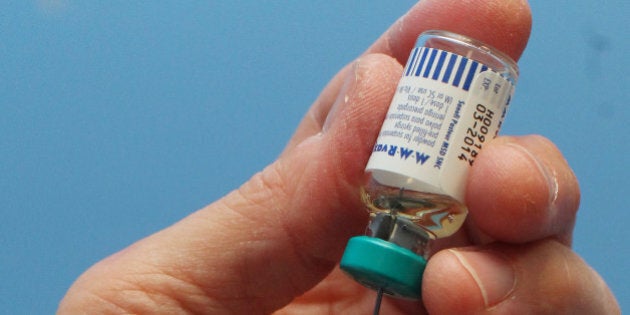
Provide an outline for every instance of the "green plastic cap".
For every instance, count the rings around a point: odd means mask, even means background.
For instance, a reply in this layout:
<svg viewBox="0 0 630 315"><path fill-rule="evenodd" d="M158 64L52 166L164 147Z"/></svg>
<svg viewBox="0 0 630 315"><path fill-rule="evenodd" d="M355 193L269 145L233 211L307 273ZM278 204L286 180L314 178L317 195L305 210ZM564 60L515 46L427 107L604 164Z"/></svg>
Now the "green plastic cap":
<svg viewBox="0 0 630 315"><path fill-rule="evenodd" d="M385 293L397 297L412 299L419 299L421 295L421 289L422 275L426 266L426 260L422 257L405 248L378 238L363 236L358 236L350 239L347 245L340 264L341 269L356 281L372 289L378 289L382 288Z"/></svg>

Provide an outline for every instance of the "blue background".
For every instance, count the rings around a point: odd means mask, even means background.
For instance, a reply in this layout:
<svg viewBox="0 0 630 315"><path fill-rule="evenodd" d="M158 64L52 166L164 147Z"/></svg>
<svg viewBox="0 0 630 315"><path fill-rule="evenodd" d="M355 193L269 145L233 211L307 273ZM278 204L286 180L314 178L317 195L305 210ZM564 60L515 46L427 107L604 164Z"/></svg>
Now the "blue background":
<svg viewBox="0 0 630 315"><path fill-rule="evenodd" d="M0 233L0 312L37 314L52 313L72 281L91 264L145 236L163 228L237 187L278 155L300 119L327 81L345 64L351 61L412 5L414 1L348 1L338 2L258 1L116 1L27 0L4 2L0 14ZM630 115L628 108L629 36L628 1L531 1L535 20L530 44L520 63L521 78L503 134L539 133L550 138L561 148L580 179L583 197L575 234L575 250L605 278L626 310L630 309L628 227L630 216L627 201L630 175L628 142Z"/></svg>

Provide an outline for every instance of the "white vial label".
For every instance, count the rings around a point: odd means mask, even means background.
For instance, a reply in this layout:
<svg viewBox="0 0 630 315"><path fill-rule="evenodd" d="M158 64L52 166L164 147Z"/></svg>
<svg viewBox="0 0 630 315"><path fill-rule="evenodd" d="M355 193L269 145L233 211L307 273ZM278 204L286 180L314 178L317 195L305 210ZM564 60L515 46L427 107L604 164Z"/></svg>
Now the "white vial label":
<svg viewBox="0 0 630 315"><path fill-rule="evenodd" d="M504 117L514 86L503 77L479 62L439 49L419 47L413 51L405 68L366 169L380 184L424 192L448 195L459 201L464 202L465 183L468 172L483 144L496 136Z"/></svg>

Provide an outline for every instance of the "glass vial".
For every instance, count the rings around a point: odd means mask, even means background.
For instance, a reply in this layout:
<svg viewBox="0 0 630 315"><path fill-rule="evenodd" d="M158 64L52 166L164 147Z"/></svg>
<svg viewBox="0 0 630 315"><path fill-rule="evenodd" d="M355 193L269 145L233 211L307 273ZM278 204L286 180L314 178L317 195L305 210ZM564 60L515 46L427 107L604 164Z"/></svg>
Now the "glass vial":
<svg viewBox="0 0 630 315"><path fill-rule="evenodd" d="M349 242L341 262L341 268L356 280L371 288L383 290L388 295L417 299L420 295L421 276L429 256L431 240L450 236L461 228L468 211L464 204L465 184L469 169L485 143L495 137L505 116L518 76L518 67L510 57L480 41L450 32L433 30L421 34L408 60L366 168L366 181L361 190L361 196L370 215L366 236L353 237Z"/></svg>

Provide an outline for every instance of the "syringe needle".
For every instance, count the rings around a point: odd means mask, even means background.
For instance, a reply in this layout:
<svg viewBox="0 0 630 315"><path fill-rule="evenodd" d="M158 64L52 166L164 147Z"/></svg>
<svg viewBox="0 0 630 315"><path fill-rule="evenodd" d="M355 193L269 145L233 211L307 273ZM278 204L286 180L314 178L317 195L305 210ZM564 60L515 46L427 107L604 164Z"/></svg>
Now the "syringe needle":
<svg viewBox="0 0 630 315"><path fill-rule="evenodd" d="M377 294L375 305L373 313L374 315L378 315L380 311L381 299L382 301L383 293L383 288L379 288Z"/></svg>

